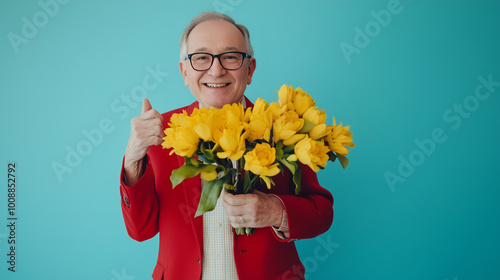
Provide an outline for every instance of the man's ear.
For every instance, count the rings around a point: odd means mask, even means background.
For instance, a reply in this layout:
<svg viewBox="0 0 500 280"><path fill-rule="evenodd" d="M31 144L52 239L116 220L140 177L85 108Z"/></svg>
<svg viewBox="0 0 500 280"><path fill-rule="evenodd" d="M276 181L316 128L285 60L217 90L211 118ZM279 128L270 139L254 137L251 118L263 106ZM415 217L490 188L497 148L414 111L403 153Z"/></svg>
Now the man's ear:
<svg viewBox="0 0 500 280"><path fill-rule="evenodd" d="M186 60L183 60L179 61L179 69L184 80L185 86L189 87L188 78L187 80L187 75Z"/></svg>
<svg viewBox="0 0 500 280"><path fill-rule="evenodd" d="M253 57L251 57L249 62L247 78L247 84L250 85L252 80L253 74L256 68L256 59Z"/></svg>

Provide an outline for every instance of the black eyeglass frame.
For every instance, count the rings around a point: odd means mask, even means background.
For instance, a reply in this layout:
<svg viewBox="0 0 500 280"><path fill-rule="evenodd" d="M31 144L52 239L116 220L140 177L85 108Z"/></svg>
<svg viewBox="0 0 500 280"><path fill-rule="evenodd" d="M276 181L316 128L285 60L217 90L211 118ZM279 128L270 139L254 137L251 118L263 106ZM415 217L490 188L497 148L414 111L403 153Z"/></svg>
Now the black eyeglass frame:
<svg viewBox="0 0 500 280"><path fill-rule="evenodd" d="M222 67L227 70L236 70L240 68L243 64L244 59L247 58L251 58L252 56L247 53L238 51L227 51L229 52L225 52L215 55L210 53L204 52L199 52L193 53L186 55L185 60L188 59L190 60L190 63L192 67L195 71L205 71L209 70L212 66L215 59L217 57L221 66ZM227 54L228 53L237 53L243 55L243 57L240 65L238 68L230 69L226 68L222 63L220 57L225 54ZM210 66L207 68L202 70L196 69L193 65L191 58L192 56L198 54L203 54L210 55L212 58Z"/></svg>

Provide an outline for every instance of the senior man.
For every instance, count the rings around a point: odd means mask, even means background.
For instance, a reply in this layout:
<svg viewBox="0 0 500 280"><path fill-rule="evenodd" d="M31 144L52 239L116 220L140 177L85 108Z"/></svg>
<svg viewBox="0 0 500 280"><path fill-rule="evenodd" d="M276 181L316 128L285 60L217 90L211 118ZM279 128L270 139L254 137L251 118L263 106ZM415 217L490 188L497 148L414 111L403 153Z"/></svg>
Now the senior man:
<svg viewBox="0 0 500 280"><path fill-rule="evenodd" d="M223 192L214 210L194 219L204 182L198 177L183 180L182 185L173 189L170 180L171 171L183 165L184 159L161 148L163 132L172 114L184 111L191 113L195 108L206 107L221 108L224 104L241 103L248 108L253 105L244 95L246 87L251 83L256 64L247 29L226 15L213 12L205 12L194 18L182 34L179 67L185 83L197 100L191 105L162 114L154 110L147 99L143 100L142 114L132 119L130 136L123 161L121 181L122 210L128 234L135 240L144 241L159 233L160 240L158 260L152 276L156 279L303 279L305 273L294 244L294 240L314 237L328 230L333 220L333 197L328 191L320 186L315 173L308 166L302 166L302 189L299 196L294 195L294 185L289 172L277 175L276 184L269 190L262 184L258 184L254 193L235 195ZM249 227L257 229L251 236L235 235L234 228Z"/></svg>

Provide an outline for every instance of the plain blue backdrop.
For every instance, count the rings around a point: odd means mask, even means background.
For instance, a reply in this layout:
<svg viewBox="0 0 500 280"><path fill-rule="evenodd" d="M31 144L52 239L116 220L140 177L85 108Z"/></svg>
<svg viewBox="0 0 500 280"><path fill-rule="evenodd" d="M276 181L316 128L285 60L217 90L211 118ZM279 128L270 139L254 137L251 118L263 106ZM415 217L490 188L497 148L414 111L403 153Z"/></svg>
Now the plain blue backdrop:
<svg viewBox="0 0 500 280"><path fill-rule="evenodd" d="M329 231L314 239L295 242L309 279L434 279L438 280L495 279L499 278L500 248L500 180L498 159L500 155L500 1L419 1L415 0L339 1L265 1L261 0L169 1L91 1L71 0L11 1L1 0L0 5L0 164L3 168L0 187L0 279L149 279L157 258L158 238L140 243L128 238L121 215L119 189L119 173L130 130L130 120L140 113L140 98L147 97L158 111L163 112L192 103L195 99L184 85L178 69L180 35L191 18L206 10L223 11L249 28L258 68L246 93L251 100L261 97L271 102L277 100L276 92L282 84L301 87L315 98L319 107L351 128L356 146L349 154L350 164L345 171L336 163L330 163L319 175L320 183L334 194L335 219ZM9 272L7 164L16 162L16 273ZM148 75L152 75L155 86L142 92L140 88Z"/></svg>

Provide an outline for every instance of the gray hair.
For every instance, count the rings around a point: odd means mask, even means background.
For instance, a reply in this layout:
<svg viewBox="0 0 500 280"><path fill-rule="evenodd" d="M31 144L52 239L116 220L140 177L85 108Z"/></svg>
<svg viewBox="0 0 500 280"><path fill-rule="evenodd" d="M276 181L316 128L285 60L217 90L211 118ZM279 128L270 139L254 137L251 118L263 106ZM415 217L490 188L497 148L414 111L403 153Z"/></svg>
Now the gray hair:
<svg viewBox="0 0 500 280"><path fill-rule="evenodd" d="M199 24L205 21L212 20L221 20L226 21L232 24L237 28L238 28L244 37L246 49L246 52L251 56L253 56L253 49L250 42L250 35L248 29L244 26L240 24L236 24L236 22L230 17L224 14L216 12L203 12L191 20L191 21L184 31L181 38L180 49L180 61L184 60L187 54L187 43L188 37L193 29Z"/></svg>

